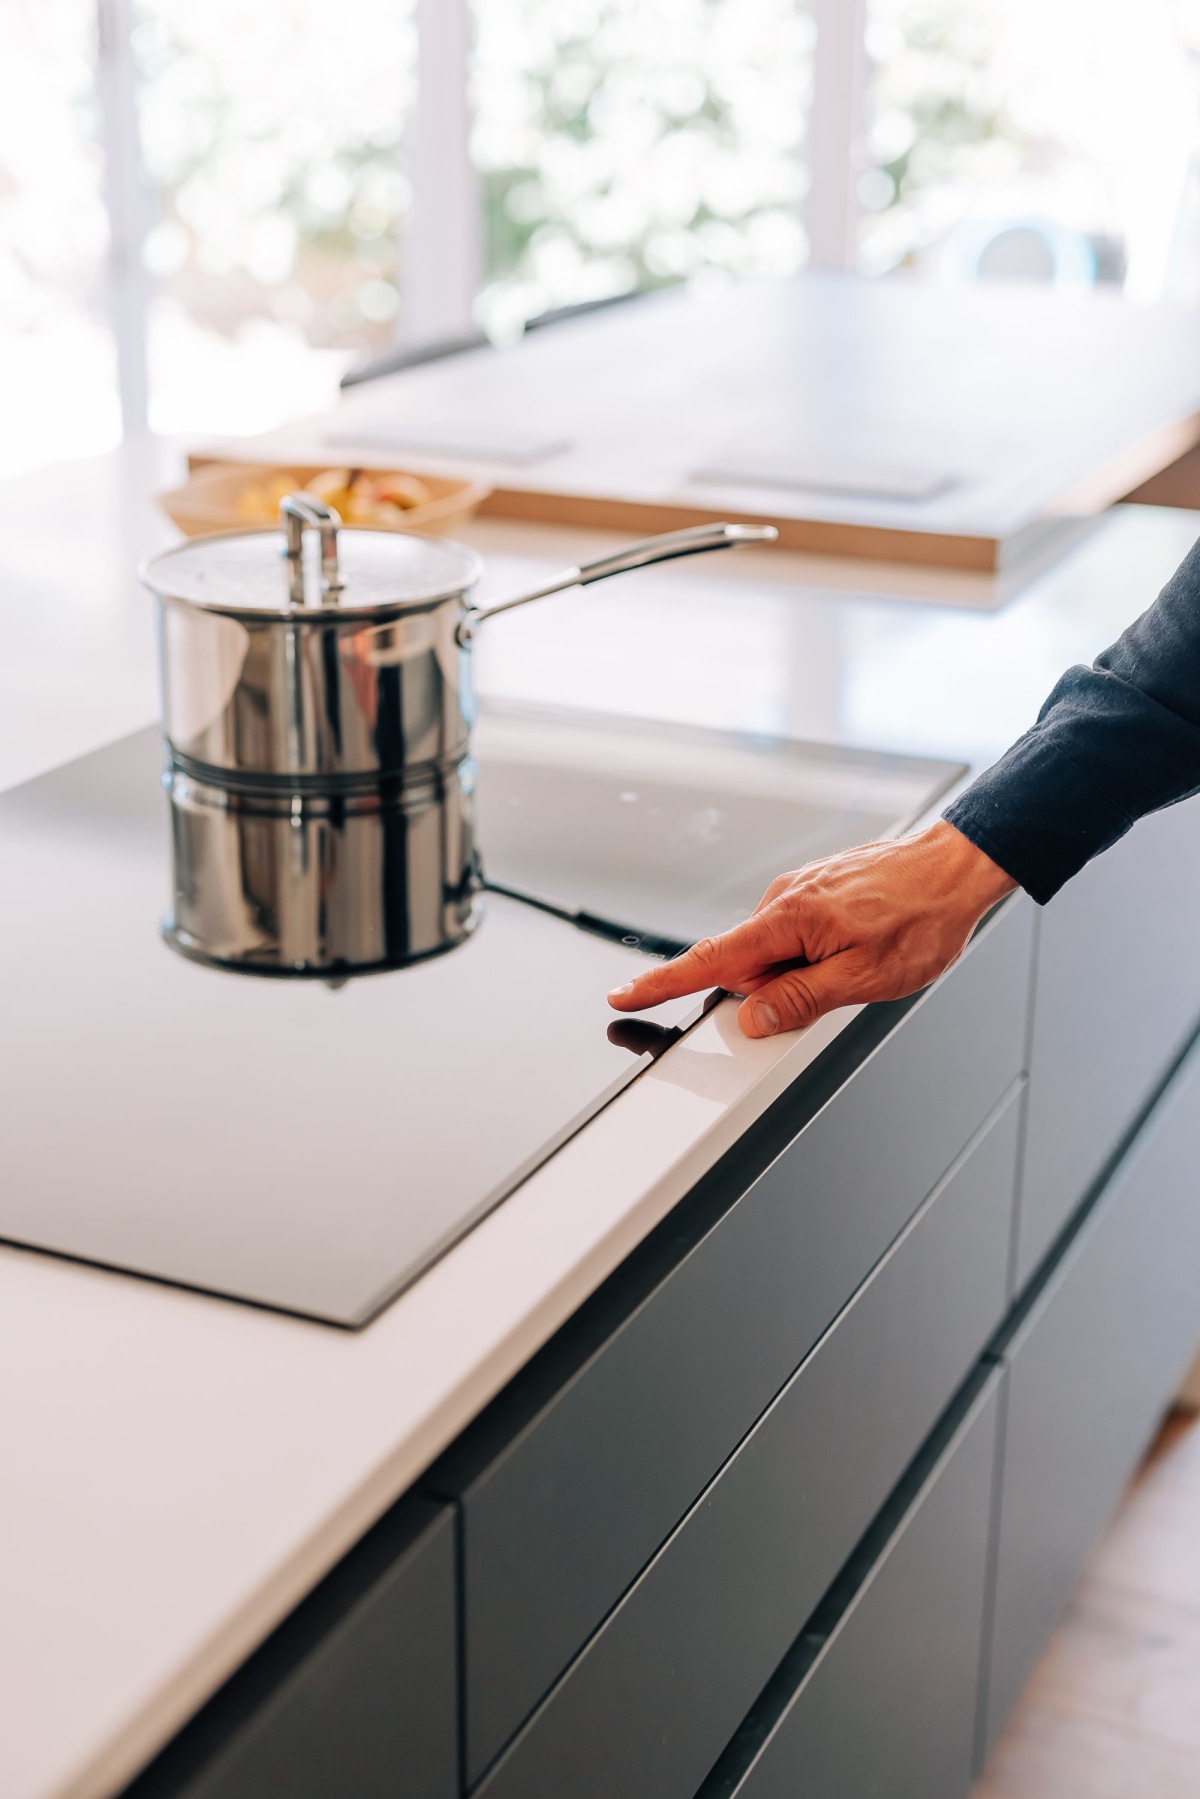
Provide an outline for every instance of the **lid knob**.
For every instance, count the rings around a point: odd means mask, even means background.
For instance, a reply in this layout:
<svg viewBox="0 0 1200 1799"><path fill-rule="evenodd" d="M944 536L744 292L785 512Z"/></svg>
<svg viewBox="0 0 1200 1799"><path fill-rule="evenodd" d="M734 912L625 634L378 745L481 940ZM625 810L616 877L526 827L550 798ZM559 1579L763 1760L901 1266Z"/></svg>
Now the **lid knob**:
<svg viewBox="0 0 1200 1799"><path fill-rule="evenodd" d="M287 495L280 501L280 519L285 535L285 554L288 564L289 598L292 604L306 604L303 558L303 539L306 526L318 530L320 537L320 600L336 597L344 585L339 572L337 549L337 532L342 520L338 512L310 494L301 492Z"/></svg>

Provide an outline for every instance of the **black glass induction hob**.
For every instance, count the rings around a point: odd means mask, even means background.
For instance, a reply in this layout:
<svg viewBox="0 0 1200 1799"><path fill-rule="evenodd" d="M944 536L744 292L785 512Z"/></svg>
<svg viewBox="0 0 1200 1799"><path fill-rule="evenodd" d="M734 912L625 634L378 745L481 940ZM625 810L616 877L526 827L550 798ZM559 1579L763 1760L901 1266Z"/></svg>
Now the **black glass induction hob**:
<svg viewBox="0 0 1200 1799"><path fill-rule="evenodd" d="M171 885L158 734L147 730L0 796L4 1067L0 1090L0 1239L350 1327L367 1321L630 1080L699 1012L694 1000L658 1009L655 1029L614 1018L604 994L645 964L642 944L662 950L737 922L781 869L900 827L917 816L962 772L953 765L582 714L489 707L479 721L478 835L490 891L481 928L456 950L411 967L336 983L264 978L198 965L171 951L159 932Z"/></svg>

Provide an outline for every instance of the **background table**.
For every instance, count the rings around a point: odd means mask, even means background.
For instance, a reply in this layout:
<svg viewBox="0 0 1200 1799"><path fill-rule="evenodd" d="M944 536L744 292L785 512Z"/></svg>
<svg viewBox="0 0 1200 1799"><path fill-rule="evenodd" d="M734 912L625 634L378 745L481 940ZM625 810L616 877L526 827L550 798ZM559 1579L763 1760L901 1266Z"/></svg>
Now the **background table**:
<svg viewBox="0 0 1200 1799"><path fill-rule="evenodd" d="M1200 308L1191 305L1131 306L1115 295L1071 294L1006 284L956 288L815 272L787 280L736 283L705 293L675 290L535 333L508 349L475 349L354 388L335 412L214 451L259 459L409 467L472 475L491 484L490 515L641 532L673 528L716 516L773 521L791 550L983 572L1013 569L1068 542L1091 517L1181 458L1200 440Z"/></svg>

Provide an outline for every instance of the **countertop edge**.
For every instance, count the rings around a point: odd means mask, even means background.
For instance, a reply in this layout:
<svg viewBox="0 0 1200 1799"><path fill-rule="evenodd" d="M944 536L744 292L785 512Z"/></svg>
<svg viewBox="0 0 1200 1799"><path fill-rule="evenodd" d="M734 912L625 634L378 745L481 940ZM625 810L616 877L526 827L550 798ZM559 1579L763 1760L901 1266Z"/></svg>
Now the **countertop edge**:
<svg viewBox="0 0 1200 1799"><path fill-rule="evenodd" d="M162 1687L61 1784L38 1795L38 1799L111 1799L141 1770L382 1515L758 1118L834 1042L863 1008L855 1005L827 1015L807 1030L751 1046L736 1027L737 1002L730 998L700 1020L683 1042L735 1033L744 1077L735 1095L689 1143L679 1128L654 1177L630 1203L591 1207L583 1239L556 1245L558 1268L532 1305L517 1293L486 1326L491 1340L479 1342L365 1478L348 1480L345 1498L293 1554L276 1568L193 1657L170 1671ZM541 1217L545 1221L577 1187L585 1160L594 1188L616 1177L628 1148L631 1101L648 1105L667 1074L670 1051L574 1136L373 1323L352 1337L332 1339L344 1345L381 1343L391 1324L419 1299L453 1316L475 1288L482 1266L495 1257L503 1263Z"/></svg>

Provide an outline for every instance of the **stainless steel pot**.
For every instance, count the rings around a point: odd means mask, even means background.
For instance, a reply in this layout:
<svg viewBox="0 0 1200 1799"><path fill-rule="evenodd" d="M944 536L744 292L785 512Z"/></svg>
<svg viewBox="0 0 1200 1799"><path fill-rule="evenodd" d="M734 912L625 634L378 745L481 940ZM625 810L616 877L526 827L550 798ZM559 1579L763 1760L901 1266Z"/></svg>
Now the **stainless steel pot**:
<svg viewBox="0 0 1200 1799"><path fill-rule="evenodd" d="M305 493L281 502L281 532L234 533L193 541L149 560L140 576L158 601L166 768L175 866L174 911L165 931L189 955L259 972L323 976L399 965L454 946L475 928L481 879L471 819L472 640L484 620L539 598L656 562L775 538L773 528L715 524L656 537L560 575L537 588L480 609L469 600L482 567L475 553L457 544L405 534L340 529L338 514Z"/></svg>

